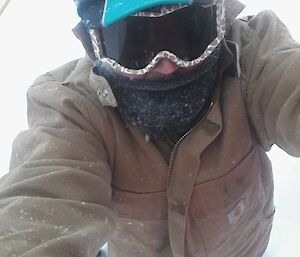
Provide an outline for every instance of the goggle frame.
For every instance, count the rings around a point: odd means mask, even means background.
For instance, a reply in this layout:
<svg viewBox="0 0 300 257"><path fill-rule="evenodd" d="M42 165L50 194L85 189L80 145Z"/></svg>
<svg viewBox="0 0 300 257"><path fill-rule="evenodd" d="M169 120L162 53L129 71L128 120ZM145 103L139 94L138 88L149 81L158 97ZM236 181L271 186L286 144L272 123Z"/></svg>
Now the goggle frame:
<svg viewBox="0 0 300 257"><path fill-rule="evenodd" d="M100 33L98 29L89 29L89 32L94 52L96 58L102 62L107 65L112 69L117 72L137 76L142 76L150 72L158 63L162 59L166 58L173 62L178 66L184 68L190 68L194 66L198 65L208 58L211 54L218 46L224 38L226 33L226 22L224 0L213 0L210 4L203 6L206 7L216 6L216 15L217 33L217 37L209 44L204 52L197 58L193 60L187 61L183 60L172 53L166 50L159 52L147 66L141 69L130 69L125 67L120 64L115 60L104 56L101 41ZM142 11L136 15L142 15L143 13ZM180 6L180 8L184 8L186 6ZM158 17L156 16L149 16L152 17Z"/></svg>

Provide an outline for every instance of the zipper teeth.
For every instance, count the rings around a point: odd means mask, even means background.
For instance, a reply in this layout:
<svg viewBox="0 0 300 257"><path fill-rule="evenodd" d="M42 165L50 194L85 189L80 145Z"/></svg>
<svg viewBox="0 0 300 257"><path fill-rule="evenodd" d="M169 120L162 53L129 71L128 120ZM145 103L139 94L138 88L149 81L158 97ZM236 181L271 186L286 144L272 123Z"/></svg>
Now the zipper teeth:
<svg viewBox="0 0 300 257"><path fill-rule="evenodd" d="M170 178L172 174L173 166L174 166L175 158L177 151L178 148L181 143L191 132L193 130L197 127L207 118L208 114L211 110L214 104L214 101L211 101L210 105L206 113L199 122L183 135L177 142L174 146L170 157L170 161L168 170L167 179L167 189L169 186L170 182Z"/></svg>

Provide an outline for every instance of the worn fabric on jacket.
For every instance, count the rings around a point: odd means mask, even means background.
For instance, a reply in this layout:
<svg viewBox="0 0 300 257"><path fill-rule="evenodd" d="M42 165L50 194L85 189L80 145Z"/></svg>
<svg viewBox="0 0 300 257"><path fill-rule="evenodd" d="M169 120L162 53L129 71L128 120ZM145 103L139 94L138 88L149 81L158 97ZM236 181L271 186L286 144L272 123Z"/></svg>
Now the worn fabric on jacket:
<svg viewBox="0 0 300 257"><path fill-rule="evenodd" d="M21 256L26 257L95 257L103 244L108 242L109 257L261 257L268 243L274 212L272 170L266 153L274 143L293 156L300 156L300 89L299 85L300 53L299 45L291 38L286 28L272 12L265 11L250 19L233 21L227 36L227 56L224 60L224 76L219 83L206 117L196 126L177 142L167 141L148 141L137 127L133 127L119 113L110 86L103 77L95 75L92 70L93 62L90 58L84 58L67 64L38 78L28 91L28 115L29 129L20 133L14 141L9 173L0 180L0 245L1 257ZM228 20L232 21L240 7L236 0L228 1Z"/></svg>

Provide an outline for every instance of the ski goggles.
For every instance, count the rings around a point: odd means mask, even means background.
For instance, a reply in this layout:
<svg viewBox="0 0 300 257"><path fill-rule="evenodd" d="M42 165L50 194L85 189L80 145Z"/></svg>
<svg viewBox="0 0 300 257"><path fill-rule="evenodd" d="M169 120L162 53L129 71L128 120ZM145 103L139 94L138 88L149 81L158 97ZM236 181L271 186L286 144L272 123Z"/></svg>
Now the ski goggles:
<svg viewBox="0 0 300 257"><path fill-rule="evenodd" d="M144 75L154 68L161 59L167 58L180 67L187 68L192 67L201 63L213 52L223 39L225 34L225 13L223 0L196 0L188 5L169 5L161 7L153 7L122 19L108 26L102 26L95 28L89 30L96 58L100 60L115 70L123 73L135 75Z"/></svg>

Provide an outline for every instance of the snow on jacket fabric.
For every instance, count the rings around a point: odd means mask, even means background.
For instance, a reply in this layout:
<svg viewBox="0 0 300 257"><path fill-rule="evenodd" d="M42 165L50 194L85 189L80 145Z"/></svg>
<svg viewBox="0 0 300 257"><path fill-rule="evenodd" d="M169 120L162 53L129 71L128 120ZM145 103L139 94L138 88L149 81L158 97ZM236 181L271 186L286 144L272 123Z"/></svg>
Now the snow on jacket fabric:
<svg viewBox="0 0 300 257"><path fill-rule="evenodd" d="M227 36L227 53L224 57L223 67L226 71L218 86L207 116L183 138L177 142L147 141L142 133L119 115L111 89L103 77L95 75L92 70L93 62L87 57L67 64L38 78L28 91L28 115L29 129L20 133L14 141L9 173L0 180L0 249L2 257L20 256L25 257L95 257L104 243L109 242L109 257L261 257L268 243L274 213L272 172L270 163L265 153L274 143L293 156L300 156L300 89L299 85L300 53L299 45L291 38L287 29L271 11L265 11L251 18L234 20ZM233 20L242 6L234 0L227 0L228 20ZM235 67L238 76L231 76L230 67Z"/></svg>

